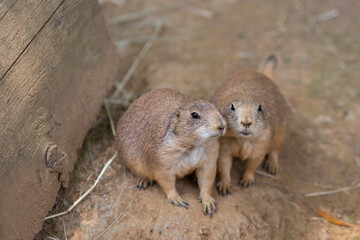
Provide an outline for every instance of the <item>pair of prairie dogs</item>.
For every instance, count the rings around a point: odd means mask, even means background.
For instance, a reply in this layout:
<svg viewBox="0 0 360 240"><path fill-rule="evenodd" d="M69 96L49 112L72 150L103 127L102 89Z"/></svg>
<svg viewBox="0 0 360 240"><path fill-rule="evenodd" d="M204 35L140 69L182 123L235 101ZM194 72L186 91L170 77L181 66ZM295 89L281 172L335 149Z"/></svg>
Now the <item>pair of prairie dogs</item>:
<svg viewBox="0 0 360 240"><path fill-rule="evenodd" d="M275 174L278 168L278 156L285 138L285 130L287 106L284 98L272 80L277 58L272 54L266 60L260 73L251 71L239 71L217 90L212 99L212 103L190 97L170 89L159 89L148 92L136 100L124 114L118 123L116 137L118 150L121 161L139 177L138 188L144 189L155 180L161 186L171 204L187 208L189 204L177 192L175 186L175 180L195 171L200 191L199 199L203 206L203 212L211 217L216 210L215 200L210 196L217 170L219 174L218 191L223 194L230 193L230 173L233 157L239 157L246 161L245 171L240 181L242 186L247 187L253 183L255 171L267 155L264 168L271 173Z"/></svg>

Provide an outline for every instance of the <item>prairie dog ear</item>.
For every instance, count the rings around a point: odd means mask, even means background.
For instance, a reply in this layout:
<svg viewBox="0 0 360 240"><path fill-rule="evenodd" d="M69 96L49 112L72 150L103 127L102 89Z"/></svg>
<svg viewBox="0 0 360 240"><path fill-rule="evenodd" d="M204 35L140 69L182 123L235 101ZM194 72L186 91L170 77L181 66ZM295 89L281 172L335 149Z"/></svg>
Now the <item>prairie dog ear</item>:
<svg viewBox="0 0 360 240"><path fill-rule="evenodd" d="M263 62L260 66L259 68L259 72L263 73L265 75L270 79L274 81L275 75L275 70L278 64L279 60L278 61L278 56L275 54L270 54Z"/></svg>
<svg viewBox="0 0 360 240"><path fill-rule="evenodd" d="M178 109L175 114L175 117L172 117L171 123L170 123L173 128L173 131L175 135L178 135L179 134L178 129L178 124L180 121L180 109Z"/></svg>
<svg viewBox="0 0 360 240"><path fill-rule="evenodd" d="M176 114L171 116L173 116L171 121L174 126L177 125L177 124L180 120L180 111L182 110L178 109L177 109L175 113Z"/></svg>
<svg viewBox="0 0 360 240"><path fill-rule="evenodd" d="M269 110L268 112L265 105L264 107L262 104L262 111L266 119L270 118L271 114Z"/></svg>
<svg viewBox="0 0 360 240"><path fill-rule="evenodd" d="M177 120L180 116L180 110L179 108L176 112L176 114Z"/></svg>

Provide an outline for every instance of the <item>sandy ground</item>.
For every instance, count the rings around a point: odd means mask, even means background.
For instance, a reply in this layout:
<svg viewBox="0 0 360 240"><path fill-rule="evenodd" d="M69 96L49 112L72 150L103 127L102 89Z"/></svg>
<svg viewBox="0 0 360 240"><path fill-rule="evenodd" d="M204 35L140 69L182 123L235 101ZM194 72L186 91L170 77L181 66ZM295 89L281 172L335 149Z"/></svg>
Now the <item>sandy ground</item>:
<svg viewBox="0 0 360 240"><path fill-rule="evenodd" d="M43 235L65 239L65 231L67 239L93 239L118 217L122 216L115 226L103 235L101 239L353 239L360 239L360 188L345 192L309 198L303 198L304 194L354 185L360 183L360 88L358 68L360 64L358 60L360 34L360 2L356 1L266 0L243 0L205 1L187 1L186 6L196 7L210 11L214 15L200 16L195 14L192 8L179 7L126 23L109 26L116 41L152 34L154 21L162 21L164 25L161 36L153 45L127 86L127 91L136 97L150 88L171 87L198 98L208 99L218 86L233 72L239 69L257 69L262 59L269 53L277 53L281 59L275 81L293 107L287 130L287 139L280 157L280 171L275 179L256 174L257 183L248 189L242 189L237 185L243 163L235 160L232 172L232 195L224 197L218 195L214 186L213 191L219 210L212 219L201 214L201 206L197 199L199 192L197 185L188 177L177 181L177 190L191 204L188 210L170 205L161 189L156 185L140 193L136 188L136 177L117 161L113 162L92 194L87 198L70 214L48 222L44 226ZM69 189L63 191L54 212L66 209L86 189L93 183L107 159L114 153L113 140L105 110L99 116L98 125L91 130L85 142ZM107 18L144 9L167 1L118 0L101 4ZM120 64L118 77L122 79L144 44L139 43L119 48ZM334 225L316 215L316 207L345 222L352 224L350 228ZM339 16L322 22L315 22L313 17L334 9L339 10ZM118 105L112 105L112 112L116 121L125 108ZM143 29L134 30L139 23L147 23ZM130 207L124 212L130 202Z"/></svg>

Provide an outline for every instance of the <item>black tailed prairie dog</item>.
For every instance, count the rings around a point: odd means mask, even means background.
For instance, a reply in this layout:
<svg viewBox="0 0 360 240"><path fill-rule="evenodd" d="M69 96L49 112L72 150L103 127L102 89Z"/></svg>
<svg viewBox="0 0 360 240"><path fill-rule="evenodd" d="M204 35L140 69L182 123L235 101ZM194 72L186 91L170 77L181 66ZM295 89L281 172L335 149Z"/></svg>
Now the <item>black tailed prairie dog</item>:
<svg viewBox="0 0 360 240"><path fill-rule="evenodd" d="M261 73L250 71L240 71L235 74L222 86L218 90L214 95L212 100L218 107L220 112L225 118L227 122L227 130L225 135L219 139L220 145L218 164L219 181L217 185L219 192L223 194L230 193L230 173L233 157L239 157L243 160L246 160L245 170L240 180L240 184L244 187L247 187L254 183L254 173L265 157L264 168L272 174L276 174L278 167L278 157L284 141L286 133L286 117L288 109L285 99L272 80L274 71L277 61L277 57L271 54L266 60Z"/></svg>
<svg viewBox="0 0 360 240"><path fill-rule="evenodd" d="M204 214L209 213L211 218L216 209L215 201L211 196L211 190L215 179L217 166L216 165L219 149L218 137L225 133L226 124L225 120L214 105L208 101L196 100L177 91L169 89L157 89L144 94L133 103L118 122L116 139L119 155L122 162L139 177L138 188L144 189L154 180L159 183L171 204L187 208L188 204L178 193L175 187L175 180L193 172L196 174L200 191L199 199L202 203Z"/></svg>

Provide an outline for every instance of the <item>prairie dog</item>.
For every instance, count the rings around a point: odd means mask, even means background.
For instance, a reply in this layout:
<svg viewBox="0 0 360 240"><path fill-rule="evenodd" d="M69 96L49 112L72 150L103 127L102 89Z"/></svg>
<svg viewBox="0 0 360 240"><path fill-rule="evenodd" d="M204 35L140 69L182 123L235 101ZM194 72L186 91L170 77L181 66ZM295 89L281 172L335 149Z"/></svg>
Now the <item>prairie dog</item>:
<svg viewBox="0 0 360 240"><path fill-rule="evenodd" d="M116 139L119 155L122 162L139 177L138 187L145 189L153 180L159 183L170 203L185 208L189 205L177 192L175 186L175 180L195 171L197 177L200 190L199 200L202 202L204 215L209 214L212 218L212 213L216 211L215 201L211 196L211 190L215 179L219 146L218 137L225 134L226 128L226 122L213 103L206 101L196 100L177 91L169 89L157 89L146 93L136 100L124 114L117 124L117 130Z"/></svg>
<svg viewBox="0 0 360 240"><path fill-rule="evenodd" d="M225 135L219 139L220 143L220 149L218 161L218 165L219 181L217 186L220 193L225 194L230 193L230 173L233 157L239 157L243 160L246 160L246 167L240 182L243 187L247 187L254 183L254 175L257 168L266 156L268 157L264 163L264 168L272 174L276 174L278 167L278 157L285 138L286 117L288 109L286 102L283 96L271 79L274 75L273 72L277 61L276 56L272 55L267 58L264 66L262 67L264 74L251 71L240 71L233 75L214 95L212 100L217 106L221 114L226 118L227 126L227 130Z"/></svg>

